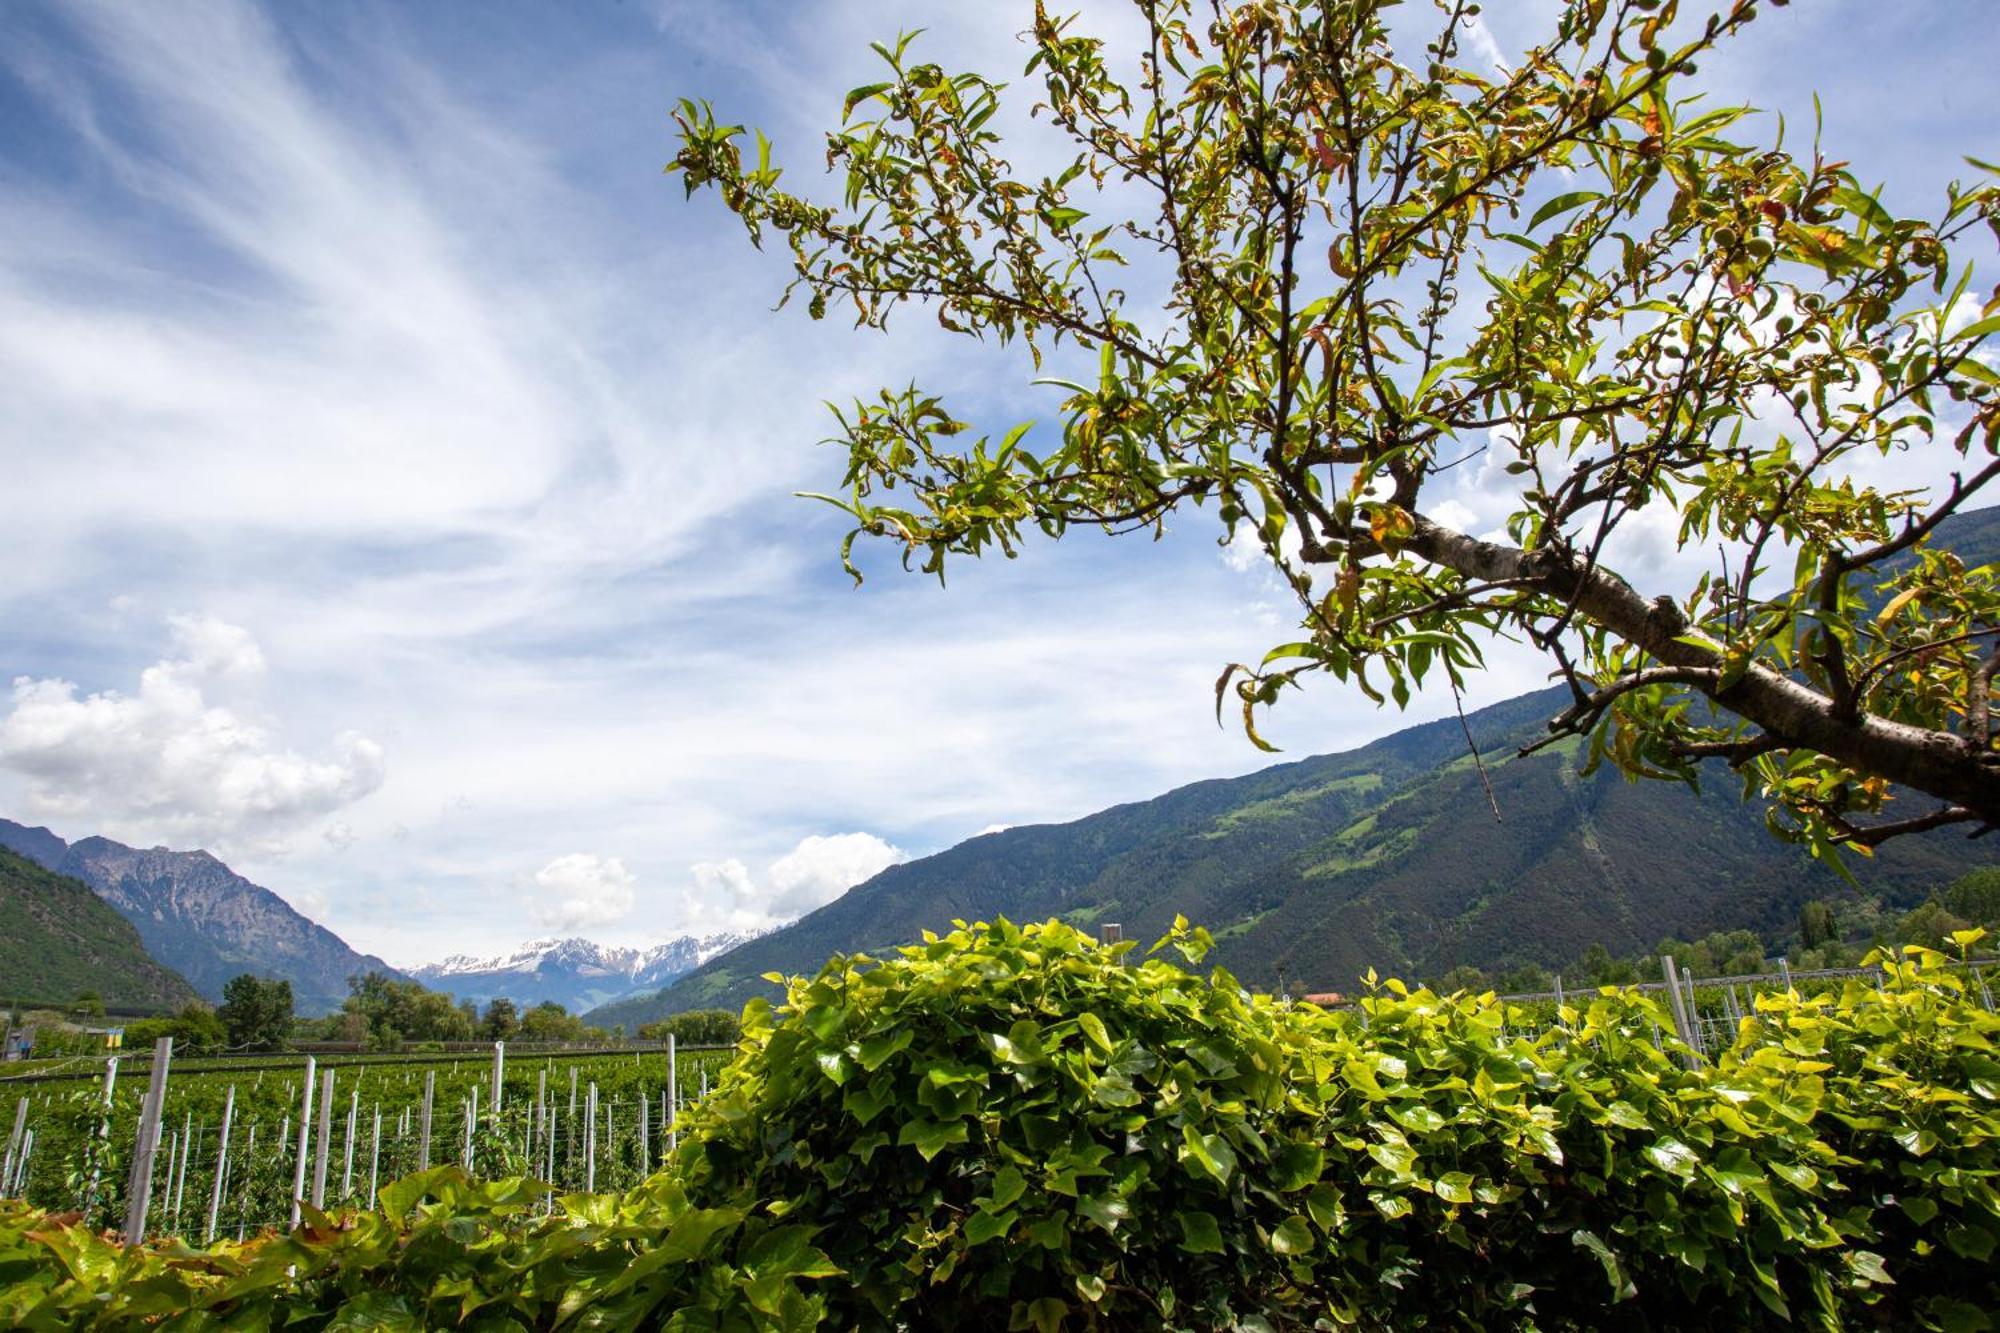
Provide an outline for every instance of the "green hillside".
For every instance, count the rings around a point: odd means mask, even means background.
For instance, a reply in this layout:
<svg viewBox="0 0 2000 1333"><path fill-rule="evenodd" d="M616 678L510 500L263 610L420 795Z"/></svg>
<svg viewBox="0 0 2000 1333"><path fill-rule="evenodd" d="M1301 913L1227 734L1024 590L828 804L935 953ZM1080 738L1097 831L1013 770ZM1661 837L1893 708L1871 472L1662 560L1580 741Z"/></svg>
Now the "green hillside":
<svg viewBox="0 0 2000 1333"><path fill-rule="evenodd" d="M1181 912L1217 933L1215 960L1254 984L1346 990L1364 969L1435 977L1455 965L1562 964L1597 942L1620 954L1641 951L1663 937L1741 928L1780 935L1805 901L1846 891L1833 872L1774 839L1726 779L1696 794L1676 785L1629 782L1609 772L1580 778L1574 750L1508 758L1562 703L1554 690L1511 700L1470 717L1503 817L1495 823L1455 719L1412 728L1351 752L1291 763L1237 779L1206 782L1064 825L1014 827L887 870L799 922L717 958L659 994L601 1008L591 1022L633 1024L686 1008L736 1003L768 989L761 973L812 971L830 952L881 949L958 919L1062 917L1082 925L1119 921L1129 937L1150 942ZM1948 833L1888 844L1859 876L1893 905L1909 905L1968 869L2000 860L2000 849Z"/></svg>
<svg viewBox="0 0 2000 1333"><path fill-rule="evenodd" d="M722 955L660 992L593 1010L592 1023L632 1025L691 1008L730 1005L771 990L761 974L812 972L832 952L879 950L963 919L1062 917L1083 926L1118 921L1129 937L1150 942L1182 913L1216 932L1216 960L1253 985L1346 990L1365 969L1435 977L1455 966L1562 965L1597 943L1620 955L1644 951L1663 938L1747 928L1775 941L1789 931L1804 901L1853 892L1835 873L1765 831L1761 806L1743 804L1727 770L1716 770L1700 794L1677 785L1579 773L1576 745L1512 758L1564 704L1560 689L1510 699L1469 717L1503 817L1495 822L1456 719L1409 728L1351 752L1302 760L1234 779L1204 782L1062 825L1018 827L973 839L930 857L890 868L800 921ZM1894 842L1854 868L1863 886L1894 907L1908 907L1969 869L2000 863L2000 847L1949 830ZM2000 561L2000 507L1956 516L1934 535L1973 566Z"/></svg>
<svg viewBox="0 0 2000 1333"><path fill-rule="evenodd" d="M133 925L83 883L51 872L14 853L0 849L0 985L4 1000L68 1001L84 990L95 991L109 1008L163 1009L177 1007L198 997L188 981L148 956Z"/></svg>

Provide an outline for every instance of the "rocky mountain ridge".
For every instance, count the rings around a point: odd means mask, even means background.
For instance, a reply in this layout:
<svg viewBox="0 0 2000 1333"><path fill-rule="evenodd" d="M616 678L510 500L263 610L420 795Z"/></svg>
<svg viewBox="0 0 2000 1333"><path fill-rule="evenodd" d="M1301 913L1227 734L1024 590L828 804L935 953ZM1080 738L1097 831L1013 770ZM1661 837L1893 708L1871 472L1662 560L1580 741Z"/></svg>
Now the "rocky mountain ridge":
<svg viewBox="0 0 2000 1333"><path fill-rule="evenodd" d="M87 837L71 843L47 829L0 819L0 845L55 873L82 881L132 923L150 956L187 979L205 999L219 1001L227 980L244 972L291 981L298 1013L315 1014L336 1010L348 993L347 977L371 971L403 975L380 958L355 951L331 931L302 915L275 893L240 876L209 852L134 848L104 837Z"/></svg>

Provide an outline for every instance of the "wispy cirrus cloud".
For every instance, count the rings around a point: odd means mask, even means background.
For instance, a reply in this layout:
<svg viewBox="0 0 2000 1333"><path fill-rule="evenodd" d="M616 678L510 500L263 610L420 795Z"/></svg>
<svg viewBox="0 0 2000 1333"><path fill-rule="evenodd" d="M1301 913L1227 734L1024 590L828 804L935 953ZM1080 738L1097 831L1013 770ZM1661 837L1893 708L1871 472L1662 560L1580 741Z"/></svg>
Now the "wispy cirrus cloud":
<svg viewBox="0 0 2000 1333"><path fill-rule="evenodd" d="M1025 122L1024 6L860 3L483 8L267 5L238 0L143 6L23 1L0 20L0 463L9 509L0 530L0 676L27 679L33 732L0 767L0 814L39 808L63 832L238 840L242 865L372 951L418 959L448 930L455 948L508 948L552 911L618 942L646 943L730 912L802 907L891 854L921 854L993 824L1060 819L1265 760L1213 718L1211 685L1222 662L1256 658L1281 628L1196 522L1158 544L1077 540L954 572L950 589L898 575L878 551L859 593L833 567L838 517L789 496L835 485L820 402L919 379L1000 427L1049 411L1021 364L907 321L888 339L769 312L786 273L781 257L751 251L722 211L662 180L675 94L714 95L725 115L772 128L794 181L809 179L841 92L874 76L867 40L926 26L925 55L1015 81L1009 126ZM1286 707L1272 733L1294 753L1351 745L1407 721L1329 688ZM226 757L154 772L144 755L190 733ZM1978 42L1938 40L1908 53L1909 68L1943 55L1965 87ZM1835 70L1842 46L1824 60L1778 43L1738 83L1751 87L1789 59ZM201 607L214 623L161 646L162 611ZM1536 684L1535 672L1501 663L1472 704ZM1467 478L1454 498L1487 522L1498 503ZM1086 23L1119 31L1131 8L1091 3ZM1502 53L1520 48L1512 11L1489 15Z"/></svg>

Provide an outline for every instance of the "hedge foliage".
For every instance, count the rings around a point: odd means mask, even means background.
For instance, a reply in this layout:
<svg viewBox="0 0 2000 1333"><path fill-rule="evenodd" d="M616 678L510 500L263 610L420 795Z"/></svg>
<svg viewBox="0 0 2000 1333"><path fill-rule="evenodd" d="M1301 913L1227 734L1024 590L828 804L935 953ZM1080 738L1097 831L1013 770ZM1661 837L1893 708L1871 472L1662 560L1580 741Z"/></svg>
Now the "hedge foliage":
<svg viewBox="0 0 2000 1333"><path fill-rule="evenodd" d="M1672 1027L1649 997L1607 990L1567 1006L1557 1028L1525 1032L1491 996L1443 996L1386 982L1351 1013L1248 997L1224 971L1200 977L1156 957L1132 966L1064 924L966 926L886 959L838 958L777 1007L750 1005L740 1057L695 1114L671 1169L623 1197L568 1196L546 1217L533 1182L472 1183L448 1167L389 1186L376 1212L310 1217L300 1232L199 1253L173 1245L126 1251L71 1224L0 1205L0 1324L27 1327L365 1327L783 1329L855 1327L1077 1329L1896 1327L1987 1328L2000 1297L1991 1255L2000 1232L2000 1026L1934 952L1886 958L1882 985L1855 983L1836 995L1762 997L1730 1051L1703 1065L1658 1031ZM1165 940L1198 959L1207 936L1186 928Z"/></svg>

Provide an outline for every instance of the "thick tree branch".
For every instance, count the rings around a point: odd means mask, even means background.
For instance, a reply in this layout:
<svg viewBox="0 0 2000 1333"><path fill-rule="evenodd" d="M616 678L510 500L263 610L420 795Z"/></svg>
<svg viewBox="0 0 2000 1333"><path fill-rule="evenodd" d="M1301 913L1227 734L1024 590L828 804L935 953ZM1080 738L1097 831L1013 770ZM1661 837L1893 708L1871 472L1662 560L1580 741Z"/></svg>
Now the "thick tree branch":
<svg viewBox="0 0 2000 1333"><path fill-rule="evenodd" d="M1722 686L1723 652L1686 634L1686 622L1668 598L1649 602L1621 579L1600 567L1584 570L1573 559L1551 550L1529 552L1469 537L1419 516L1408 550L1466 576L1486 580L1532 579L1553 595L1574 601L1579 613L1645 653L1662 667L1689 672L1685 682L1733 713L1800 747L1966 808L1968 815L2000 824L2000 754L1971 752L1953 733L1916 727L1873 715L1840 716L1832 700L1807 685L1753 662L1730 685Z"/></svg>

